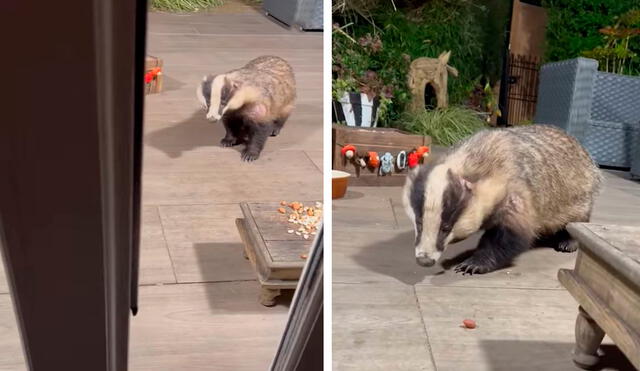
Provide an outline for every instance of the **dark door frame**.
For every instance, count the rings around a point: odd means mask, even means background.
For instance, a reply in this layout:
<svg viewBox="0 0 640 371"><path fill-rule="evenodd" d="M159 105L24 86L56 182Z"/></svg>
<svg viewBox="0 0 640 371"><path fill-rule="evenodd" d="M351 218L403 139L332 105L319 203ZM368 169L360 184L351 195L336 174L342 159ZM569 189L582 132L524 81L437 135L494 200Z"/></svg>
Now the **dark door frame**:
<svg viewBox="0 0 640 371"><path fill-rule="evenodd" d="M23 344L29 370L74 370L119 371L128 369L129 310L137 311L137 276L140 205L144 44L146 25L146 0L71 0L64 3L8 0L0 3L0 38L5 52L0 61L0 69L4 71L3 90L11 95L4 99L0 130L0 245Z"/></svg>

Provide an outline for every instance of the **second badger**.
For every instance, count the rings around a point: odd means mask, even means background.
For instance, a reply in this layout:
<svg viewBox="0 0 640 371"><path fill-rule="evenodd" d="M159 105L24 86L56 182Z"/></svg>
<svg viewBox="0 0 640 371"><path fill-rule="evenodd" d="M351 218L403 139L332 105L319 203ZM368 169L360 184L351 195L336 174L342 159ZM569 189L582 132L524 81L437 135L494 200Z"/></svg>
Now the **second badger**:
<svg viewBox="0 0 640 371"><path fill-rule="evenodd" d="M506 266L519 254L528 249L539 239L546 239L546 244L560 251L571 252L577 248L577 242L571 239L565 228L569 222L589 222L595 195L601 182L601 174L585 150L575 139L559 129L543 125L533 125L528 127L480 131L461 144L440 162L433 165L423 165L408 176L403 197L405 207L415 226L415 254L418 265L433 266L449 243L462 240L479 230L485 230L472 256L457 266L457 271L465 273L486 273Z"/></svg>
<svg viewBox="0 0 640 371"><path fill-rule="evenodd" d="M246 161L253 161L258 159L268 136L277 136L293 109L296 94L294 74L292 68L284 59L274 56L261 56L247 63L244 67L222 74L205 76L197 91L198 98L206 112L207 119L214 121L222 121L226 130L226 135L221 141L221 145L226 147L241 144L247 144L242 153L242 159Z"/></svg>

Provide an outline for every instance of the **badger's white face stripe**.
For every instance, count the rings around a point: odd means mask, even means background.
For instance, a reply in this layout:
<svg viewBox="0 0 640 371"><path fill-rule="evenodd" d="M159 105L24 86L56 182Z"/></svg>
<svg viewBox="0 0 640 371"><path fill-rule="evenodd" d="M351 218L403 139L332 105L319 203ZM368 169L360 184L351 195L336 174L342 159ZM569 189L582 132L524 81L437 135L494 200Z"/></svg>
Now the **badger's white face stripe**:
<svg viewBox="0 0 640 371"><path fill-rule="evenodd" d="M204 76L204 77L201 83L199 83L196 90L196 94L199 102L204 110L208 109L207 108L207 102L205 97L203 93L203 86L202 82L207 82L206 81L208 76Z"/></svg>
<svg viewBox="0 0 640 371"><path fill-rule="evenodd" d="M406 183L403 189L403 194L402 199L404 208L407 215L412 222L413 223L415 236L416 238L418 233L416 221L416 217L415 213L411 204L410 196L413 185L412 175L408 175L407 178ZM409 172L419 171L417 169L411 170L410 168Z"/></svg>
<svg viewBox="0 0 640 371"><path fill-rule="evenodd" d="M209 109L206 117L210 120L215 121L220 120L221 116L219 113L220 112L221 92L224 85L224 79L225 75L222 74L215 77L211 85L211 98L209 104Z"/></svg>
<svg viewBox="0 0 640 371"><path fill-rule="evenodd" d="M419 243L415 248L416 258L423 257L428 257L435 260L440 256L441 252L437 250L437 239L441 222L443 194L447 185L447 168L443 165L438 165L432 170L425 188L425 198L422 233Z"/></svg>

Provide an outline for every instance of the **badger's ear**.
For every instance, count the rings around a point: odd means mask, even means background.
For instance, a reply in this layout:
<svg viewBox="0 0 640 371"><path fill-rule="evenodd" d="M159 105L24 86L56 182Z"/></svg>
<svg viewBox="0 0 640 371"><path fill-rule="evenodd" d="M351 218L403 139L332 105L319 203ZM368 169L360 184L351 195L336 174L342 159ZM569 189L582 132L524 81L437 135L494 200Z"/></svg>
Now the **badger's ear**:
<svg viewBox="0 0 640 371"><path fill-rule="evenodd" d="M453 173L451 169L447 169L447 174L449 179L452 184L456 184L460 186L463 192L468 193L473 193L475 186L476 185L472 182L459 175Z"/></svg>

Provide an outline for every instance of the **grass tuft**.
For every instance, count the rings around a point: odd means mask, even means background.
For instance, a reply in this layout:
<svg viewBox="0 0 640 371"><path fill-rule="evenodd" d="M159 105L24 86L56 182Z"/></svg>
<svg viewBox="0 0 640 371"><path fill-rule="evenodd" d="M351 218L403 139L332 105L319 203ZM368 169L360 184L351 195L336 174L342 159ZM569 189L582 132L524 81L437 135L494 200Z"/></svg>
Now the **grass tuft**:
<svg viewBox="0 0 640 371"><path fill-rule="evenodd" d="M451 146L479 131L487 127L485 123L475 111L461 107L453 107L422 112L417 114L405 114L402 119L402 127L411 132L423 135L427 135L431 137L435 144L446 146Z"/></svg>
<svg viewBox="0 0 640 371"><path fill-rule="evenodd" d="M174 12L193 12L219 6L224 2L221 0L151 0L151 8L155 10L169 11Z"/></svg>

